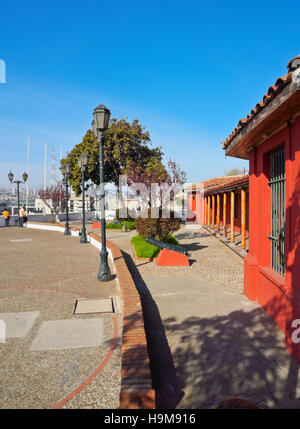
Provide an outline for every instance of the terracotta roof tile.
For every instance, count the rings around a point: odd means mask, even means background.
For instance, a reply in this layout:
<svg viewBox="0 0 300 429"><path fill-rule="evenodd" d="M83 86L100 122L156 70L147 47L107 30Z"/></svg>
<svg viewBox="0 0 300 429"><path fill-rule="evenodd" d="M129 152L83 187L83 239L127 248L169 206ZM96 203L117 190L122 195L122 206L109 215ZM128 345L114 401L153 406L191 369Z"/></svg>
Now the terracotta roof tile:
<svg viewBox="0 0 300 429"><path fill-rule="evenodd" d="M194 190L203 188L205 190L210 189L216 186L223 186L236 180L240 179L244 177L243 175L239 175L237 176L226 176L214 178L188 186L185 190Z"/></svg>
<svg viewBox="0 0 300 429"><path fill-rule="evenodd" d="M287 67L289 71L290 72L294 71L298 66L299 68L300 60L300 53L299 55L295 57L291 60L289 62L287 66Z"/></svg>
<svg viewBox="0 0 300 429"><path fill-rule="evenodd" d="M214 178L203 182L204 186L205 189L217 186L218 185L222 186L235 180L242 176L223 176L225 177Z"/></svg>
<svg viewBox="0 0 300 429"><path fill-rule="evenodd" d="M225 183L220 184L211 188L207 189L205 193L209 194L214 192L218 190L221 190L233 187L237 187L244 184L248 184L249 182L249 175L242 175L244 176L239 176L234 179L233 180L231 176L231 180L230 180Z"/></svg>
<svg viewBox="0 0 300 429"><path fill-rule="evenodd" d="M247 116L247 117L240 120L237 126L229 136L221 143L223 148L226 149L227 147L236 136L262 109L282 91L285 86L289 84L292 80L292 73L296 68L300 66L300 54L289 62L287 66L289 74L279 77L276 81L274 85L270 86L267 92L263 97L262 101L256 104L256 105Z"/></svg>

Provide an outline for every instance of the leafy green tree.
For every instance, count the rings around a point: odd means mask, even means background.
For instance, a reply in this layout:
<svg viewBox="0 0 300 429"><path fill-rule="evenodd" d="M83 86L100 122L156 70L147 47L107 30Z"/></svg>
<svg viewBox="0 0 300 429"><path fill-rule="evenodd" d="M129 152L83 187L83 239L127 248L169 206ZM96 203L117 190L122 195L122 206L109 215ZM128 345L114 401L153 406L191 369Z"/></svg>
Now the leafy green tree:
<svg viewBox="0 0 300 429"><path fill-rule="evenodd" d="M161 165L163 154L160 147L150 147L151 141L149 132L135 118L131 123L124 119L112 118L106 133L104 148L104 181L107 183L111 182L118 186L119 182L119 175L130 173L132 165L137 165L142 169L151 169L156 165ZM85 151L89 156L89 162L86 174L86 180L90 180L97 185L99 184L99 152L97 142L91 130L88 129L81 143L76 144L66 158L61 161L62 164L70 162L71 167L70 183L74 192L81 194L81 172L78 163L78 159Z"/></svg>

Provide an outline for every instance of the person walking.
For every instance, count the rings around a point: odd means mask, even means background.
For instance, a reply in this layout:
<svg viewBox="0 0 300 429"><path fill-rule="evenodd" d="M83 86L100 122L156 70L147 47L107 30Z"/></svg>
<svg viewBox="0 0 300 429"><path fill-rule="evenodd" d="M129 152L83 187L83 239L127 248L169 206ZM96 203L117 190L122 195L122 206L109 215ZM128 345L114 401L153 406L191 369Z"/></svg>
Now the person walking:
<svg viewBox="0 0 300 429"><path fill-rule="evenodd" d="M25 206L22 206L19 211L20 225L20 227L23 227L24 223L26 223L27 219L25 210Z"/></svg>
<svg viewBox="0 0 300 429"><path fill-rule="evenodd" d="M8 210L6 209L5 209L2 214L4 216L6 227L9 227L10 214Z"/></svg>

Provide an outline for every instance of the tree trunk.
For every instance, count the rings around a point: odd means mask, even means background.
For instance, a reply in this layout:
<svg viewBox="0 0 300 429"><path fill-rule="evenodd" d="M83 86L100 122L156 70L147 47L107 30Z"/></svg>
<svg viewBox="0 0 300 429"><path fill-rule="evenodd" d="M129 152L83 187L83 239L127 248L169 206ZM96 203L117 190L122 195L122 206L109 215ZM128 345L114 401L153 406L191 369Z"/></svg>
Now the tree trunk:
<svg viewBox="0 0 300 429"><path fill-rule="evenodd" d="M120 216L120 214L125 214L126 219L127 217L127 212L126 207L124 201L122 186L121 184L121 187L119 182L118 195L118 215L119 217L123 217L125 216Z"/></svg>

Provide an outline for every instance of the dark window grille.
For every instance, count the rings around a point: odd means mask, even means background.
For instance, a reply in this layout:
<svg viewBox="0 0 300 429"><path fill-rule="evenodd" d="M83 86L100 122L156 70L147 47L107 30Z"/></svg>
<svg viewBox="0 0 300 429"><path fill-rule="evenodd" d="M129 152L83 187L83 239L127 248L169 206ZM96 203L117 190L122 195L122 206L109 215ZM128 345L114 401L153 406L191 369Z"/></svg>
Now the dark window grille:
<svg viewBox="0 0 300 429"><path fill-rule="evenodd" d="M269 182L271 193L271 235L268 237L271 241L271 267L279 274L284 275L285 271L285 214L286 210L285 197L285 150L284 146L282 146L270 154L271 177Z"/></svg>
<svg viewBox="0 0 300 429"><path fill-rule="evenodd" d="M239 198L238 194L235 194L234 197L234 218L237 219L238 219L239 207Z"/></svg>

